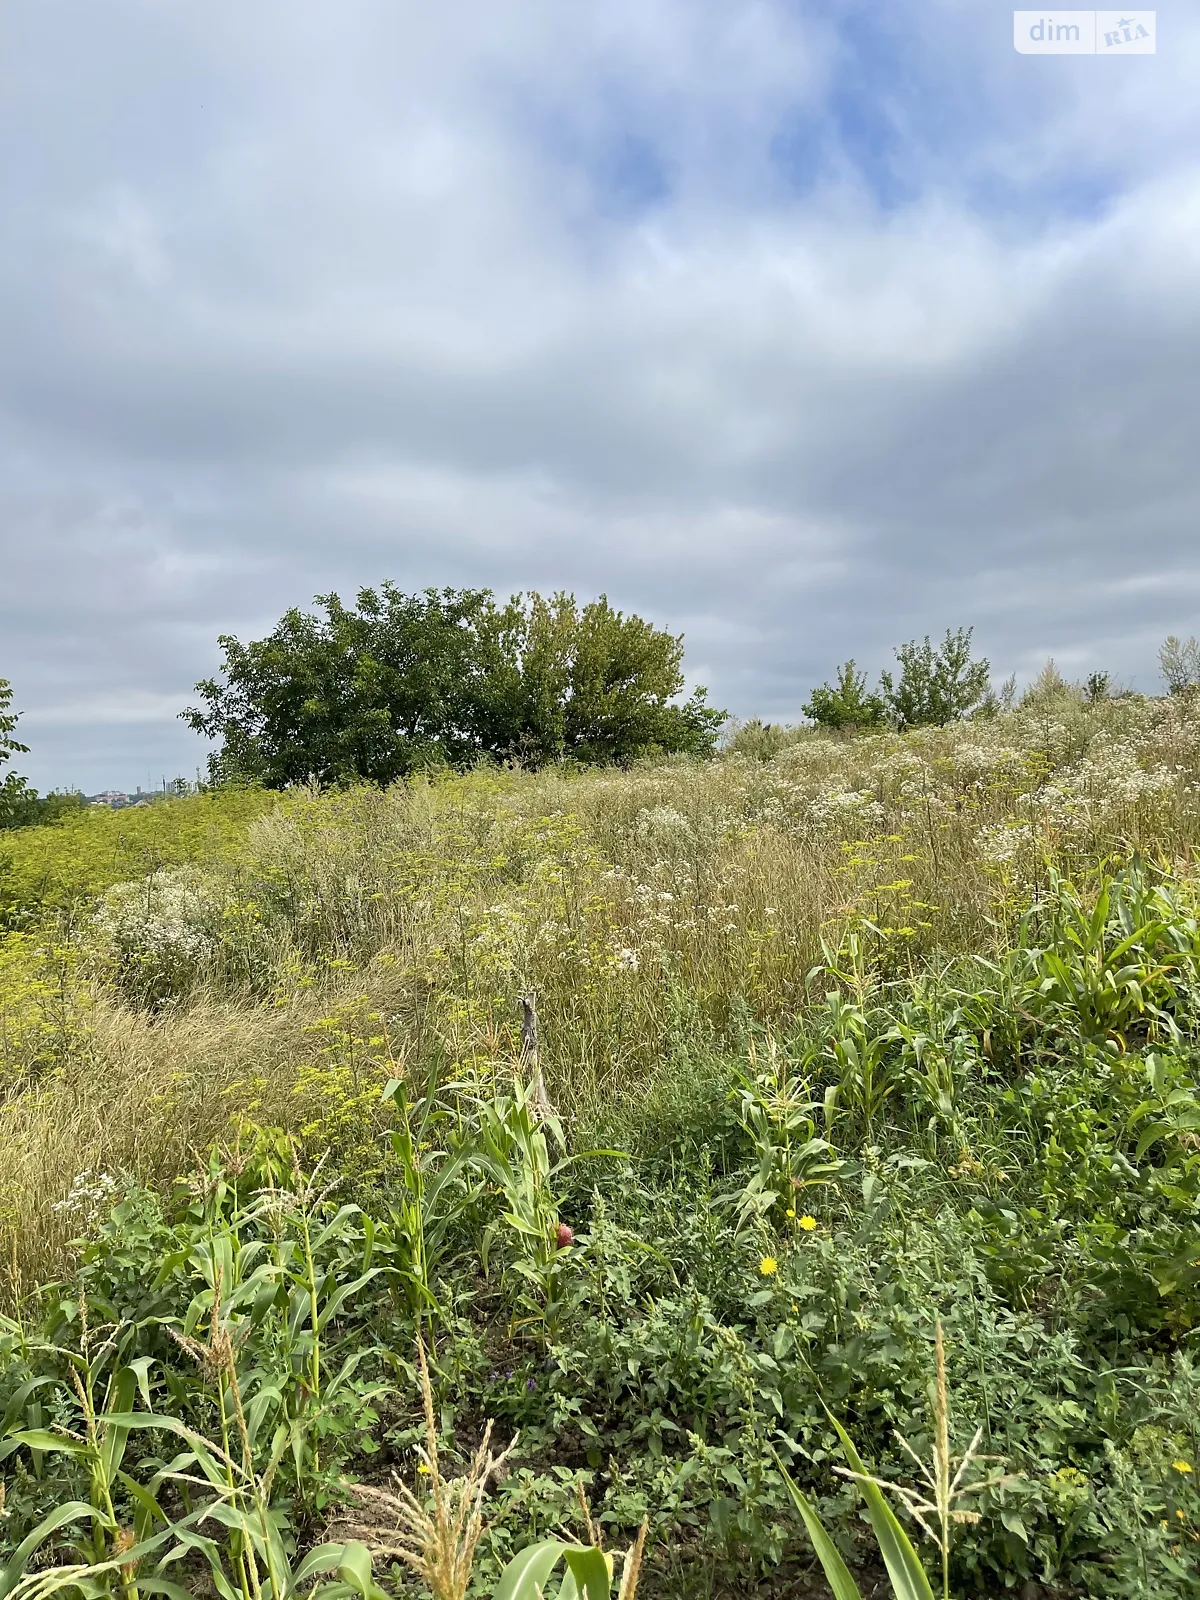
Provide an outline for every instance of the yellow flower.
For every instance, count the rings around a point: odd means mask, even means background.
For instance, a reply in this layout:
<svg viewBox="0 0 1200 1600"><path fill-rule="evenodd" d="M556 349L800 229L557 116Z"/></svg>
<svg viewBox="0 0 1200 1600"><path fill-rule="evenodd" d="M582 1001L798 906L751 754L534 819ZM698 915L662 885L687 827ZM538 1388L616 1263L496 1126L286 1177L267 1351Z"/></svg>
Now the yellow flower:
<svg viewBox="0 0 1200 1600"><path fill-rule="evenodd" d="M431 1467L425 1462L423 1461L418 1464L417 1470L420 1475L429 1475L431 1472Z"/></svg>
<svg viewBox="0 0 1200 1600"><path fill-rule="evenodd" d="M795 1208L789 1208L786 1212L787 1219L795 1219L796 1215Z"/></svg>
<svg viewBox="0 0 1200 1600"><path fill-rule="evenodd" d="M778 1264L776 1258L769 1256L764 1256L759 1263L759 1271L765 1278L776 1274L778 1270Z"/></svg>
<svg viewBox="0 0 1200 1600"><path fill-rule="evenodd" d="M1190 1474L1193 1470L1190 1464L1184 1459L1177 1459L1172 1464L1174 1470L1182 1474Z"/></svg>
<svg viewBox="0 0 1200 1600"><path fill-rule="evenodd" d="M806 1214L799 1219L799 1226L803 1231L810 1232L816 1230L818 1226L817 1220L810 1215Z"/></svg>

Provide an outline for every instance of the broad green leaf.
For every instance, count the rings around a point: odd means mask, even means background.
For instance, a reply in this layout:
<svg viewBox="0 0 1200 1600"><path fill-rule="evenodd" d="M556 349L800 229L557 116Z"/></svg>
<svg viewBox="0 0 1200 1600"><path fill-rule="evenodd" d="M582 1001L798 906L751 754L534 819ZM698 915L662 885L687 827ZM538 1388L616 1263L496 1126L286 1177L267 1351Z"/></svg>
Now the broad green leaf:
<svg viewBox="0 0 1200 1600"><path fill-rule="evenodd" d="M128 1438L128 1429L109 1423L105 1428L101 1451L101 1463L105 1481L110 1481L120 1468ZM133 1405L138 1376L132 1368L125 1367L118 1372L108 1392L107 1404L114 1413L127 1413Z"/></svg>
<svg viewBox="0 0 1200 1600"><path fill-rule="evenodd" d="M191 1448L201 1469L213 1484L224 1491L228 1488L228 1469L232 1468L240 1476L240 1470L231 1458L227 1458L220 1446L206 1439L174 1418L162 1415L137 1413L113 1413L104 1415L101 1420L108 1424L130 1429L153 1429L170 1433L184 1440Z"/></svg>
<svg viewBox="0 0 1200 1600"><path fill-rule="evenodd" d="M513 1557L502 1572L493 1595L493 1600L538 1600L538 1591L543 1591L552 1571L569 1546L559 1540L547 1540L525 1548Z"/></svg>
<svg viewBox="0 0 1200 1600"><path fill-rule="evenodd" d="M877 1485L866 1480L866 1470L847 1432L837 1420L830 1417L853 1473L863 1475L854 1479L866 1503L869 1517L896 1596L896 1600L935 1600L931 1585L910 1540Z"/></svg>
<svg viewBox="0 0 1200 1600"><path fill-rule="evenodd" d="M609 1600L612 1583L612 1572L607 1558L598 1547L568 1548L563 1552L566 1563L579 1591L589 1600Z"/></svg>
<svg viewBox="0 0 1200 1600"><path fill-rule="evenodd" d="M318 1254L331 1237L342 1230L345 1223L353 1216L359 1214L360 1208L352 1202L346 1202L314 1239L312 1245L312 1250L314 1255Z"/></svg>
<svg viewBox="0 0 1200 1600"><path fill-rule="evenodd" d="M341 1556L336 1568L337 1575L366 1600L373 1600L380 1592L373 1580L371 1555L366 1546L357 1541L348 1541L342 1548Z"/></svg>
<svg viewBox="0 0 1200 1600"><path fill-rule="evenodd" d="M50 1374L46 1374L34 1378L20 1385L12 1395L0 1423L0 1437L6 1437L18 1419L24 1412L28 1399L37 1389L46 1385L61 1382L58 1378Z"/></svg>
<svg viewBox="0 0 1200 1600"><path fill-rule="evenodd" d="M8 1595L20 1579L30 1558L45 1540L69 1524L87 1519L104 1521L102 1514L95 1508L82 1501L69 1501L60 1505L35 1527L16 1549L0 1574L0 1596Z"/></svg>
<svg viewBox="0 0 1200 1600"><path fill-rule="evenodd" d="M347 1299L358 1291L368 1282L384 1270L380 1267L372 1267L351 1282L342 1286L327 1302L318 1315L318 1330L323 1331L327 1325L339 1312Z"/></svg>
<svg viewBox="0 0 1200 1600"><path fill-rule="evenodd" d="M12 1433L0 1449L0 1461L21 1446L43 1451L56 1451L70 1455L82 1455L88 1453L90 1447L86 1441L72 1439L49 1429L27 1429Z"/></svg>
<svg viewBox="0 0 1200 1600"><path fill-rule="evenodd" d="M862 1600L861 1594L833 1541L805 1496L777 1455L776 1462L787 1489L803 1521L835 1600Z"/></svg>
<svg viewBox="0 0 1200 1600"><path fill-rule="evenodd" d="M139 1483L126 1471L117 1471L116 1479L139 1510L135 1518L135 1531L139 1537L144 1537L148 1531L158 1520L168 1524L169 1520L152 1492L145 1486Z"/></svg>

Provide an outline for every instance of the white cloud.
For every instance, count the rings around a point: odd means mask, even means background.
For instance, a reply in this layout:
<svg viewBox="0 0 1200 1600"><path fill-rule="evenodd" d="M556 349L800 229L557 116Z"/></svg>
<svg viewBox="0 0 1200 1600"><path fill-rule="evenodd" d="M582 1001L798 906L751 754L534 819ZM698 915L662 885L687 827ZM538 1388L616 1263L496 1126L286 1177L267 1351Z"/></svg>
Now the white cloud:
<svg viewBox="0 0 1200 1600"><path fill-rule="evenodd" d="M793 716L811 684L847 654L879 666L897 640L973 620L1000 671L1054 654L1151 681L1158 636L1195 630L1200 483L1191 436L1200 348L1200 113L1190 87L1200 45L1200 19L1164 16L1162 55L1117 62L1015 56L1006 13L958 0L797 8L780 0L631 0L567 10L549 0L425 7L382 0L207 6L12 0L0 139L29 153L0 177L0 203L18 223L0 241L0 535L5 583L1 666L39 733L27 767L36 782L126 783L145 760L190 769L197 742L169 716L215 662L218 631L255 632L316 591L379 581L597 590L689 633L689 666L738 712Z"/></svg>

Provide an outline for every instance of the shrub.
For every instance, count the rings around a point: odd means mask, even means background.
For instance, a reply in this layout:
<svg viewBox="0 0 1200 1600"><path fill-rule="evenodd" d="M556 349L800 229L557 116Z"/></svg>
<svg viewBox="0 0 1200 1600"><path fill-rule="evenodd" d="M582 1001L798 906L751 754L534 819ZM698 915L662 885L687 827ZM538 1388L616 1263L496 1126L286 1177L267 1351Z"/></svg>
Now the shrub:
<svg viewBox="0 0 1200 1600"><path fill-rule="evenodd" d="M870 729L882 725L888 712L884 697L866 690L866 674L858 671L852 658L839 668L835 685L823 684L814 690L803 708L805 715L820 725L837 729L850 728Z"/></svg>

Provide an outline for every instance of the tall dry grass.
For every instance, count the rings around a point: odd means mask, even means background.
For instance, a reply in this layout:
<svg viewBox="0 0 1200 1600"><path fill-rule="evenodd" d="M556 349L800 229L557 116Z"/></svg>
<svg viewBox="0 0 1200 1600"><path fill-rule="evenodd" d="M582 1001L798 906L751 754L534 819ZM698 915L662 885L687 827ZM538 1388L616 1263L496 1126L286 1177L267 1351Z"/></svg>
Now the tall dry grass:
<svg viewBox="0 0 1200 1600"><path fill-rule="evenodd" d="M370 1135L371 1088L394 1071L441 1070L485 1082L519 1054L518 995L538 994L544 1067L553 1100L569 1117L636 1100L672 1081L681 1061L736 1044L751 1023L779 1023L807 1006L811 971L854 925L873 962L894 976L917 972L959 952L1001 949L1017 912L1034 897L1051 861L1080 875L1114 852L1190 862L1200 833L1200 708L1194 700L1114 701L1090 709L1065 694L1005 717L920 734L853 739L801 735L764 761L733 754L710 764L672 762L621 772L480 773L381 791L297 795L247 824L238 849L197 869L172 867L103 897L97 909L0 944L0 1251L25 1282L63 1265L78 1215L62 1207L78 1174L127 1170L152 1182L169 1177L240 1114L337 1140Z"/></svg>

